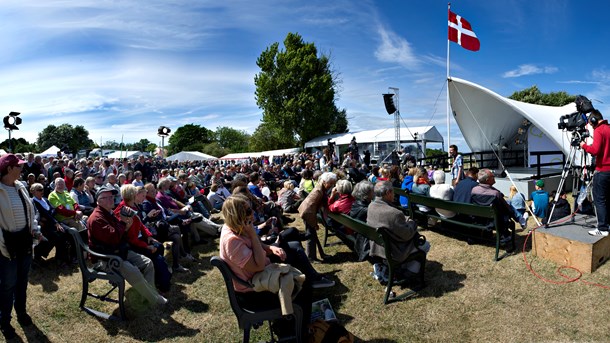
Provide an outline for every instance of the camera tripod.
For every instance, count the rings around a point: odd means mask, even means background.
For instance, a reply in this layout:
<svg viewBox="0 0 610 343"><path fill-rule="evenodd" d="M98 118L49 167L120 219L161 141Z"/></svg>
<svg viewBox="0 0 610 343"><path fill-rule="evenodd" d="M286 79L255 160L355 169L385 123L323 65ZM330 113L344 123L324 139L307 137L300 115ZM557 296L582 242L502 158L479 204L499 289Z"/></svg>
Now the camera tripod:
<svg viewBox="0 0 610 343"><path fill-rule="evenodd" d="M579 137L579 134L577 132L573 132L573 136L571 142L571 146L570 151L562 172L560 182L554 198L553 205L549 214L548 217L547 223L545 223L545 228L549 228L552 223L550 222L558 200L561 195L565 182L570 171L574 169L573 165L578 151L580 150L580 141L587 137ZM581 150L581 160L584 164L582 176L582 180L586 186L584 191L586 195L589 191L589 185L590 181L588 173L586 173L587 169L586 160L586 154ZM581 200L581 194L579 194L578 199ZM572 221L574 221L574 217L572 215ZM573 213L577 210L574 207L574 211Z"/></svg>

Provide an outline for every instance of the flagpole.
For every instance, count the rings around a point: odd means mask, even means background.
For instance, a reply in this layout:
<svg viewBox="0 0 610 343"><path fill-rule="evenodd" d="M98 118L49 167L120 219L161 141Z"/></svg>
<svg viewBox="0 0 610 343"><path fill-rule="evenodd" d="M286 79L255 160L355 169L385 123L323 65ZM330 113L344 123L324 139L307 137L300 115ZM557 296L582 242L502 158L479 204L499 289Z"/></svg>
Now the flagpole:
<svg viewBox="0 0 610 343"><path fill-rule="evenodd" d="M449 155L449 147L451 143L450 126L450 110L449 87L449 80L450 74L449 69L450 47L450 42L448 38L447 41L447 51L446 72L447 94L447 98L446 102L447 112L446 122L447 128L447 151ZM448 14L450 10L450 3L448 3Z"/></svg>

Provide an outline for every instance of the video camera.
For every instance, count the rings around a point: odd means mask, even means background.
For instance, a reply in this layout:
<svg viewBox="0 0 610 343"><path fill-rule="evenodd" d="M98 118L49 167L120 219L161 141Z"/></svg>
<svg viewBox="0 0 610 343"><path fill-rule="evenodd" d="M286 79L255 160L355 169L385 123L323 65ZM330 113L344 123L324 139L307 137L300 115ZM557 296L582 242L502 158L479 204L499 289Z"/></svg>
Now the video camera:
<svg viewBox="0 0 610 343"><path fill-rule="evenodd" d="M594 108L590 100L584 96L578 95L575 100L577 112L561 116L558 125L558 129L572 132L573 135L571 143L572 146L578 146L585 138L589 137L589 133L586 128L586 125L588 121L587 116Z"/></svg>

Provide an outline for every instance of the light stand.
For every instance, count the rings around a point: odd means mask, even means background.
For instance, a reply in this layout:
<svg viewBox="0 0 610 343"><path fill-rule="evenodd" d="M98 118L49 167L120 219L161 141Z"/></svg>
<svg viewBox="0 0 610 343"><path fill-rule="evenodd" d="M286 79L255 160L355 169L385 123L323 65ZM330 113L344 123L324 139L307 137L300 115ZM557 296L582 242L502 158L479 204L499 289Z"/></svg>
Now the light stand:
<svg viewBox="0 0 610 343"><path fill-rule="evenodd" d="M13 151L11 133L12 135L12 130L19 130L18 126L16 126L22 124L22 120L19 116L21 112L13 112L13 111L9 113L9 115L4 117L3 121L5 130L8 130L9 142L9 152L12 153Z"/></svg>
<svg viewBox="0 0 610 343"><path fill-rule="evenodd" d="M164 158L164 141L165 137L167 137L171 131L171 129L165 126L160 126L158 129L158 137L159 135L162 139L161 150L161 158Z"/></svg>

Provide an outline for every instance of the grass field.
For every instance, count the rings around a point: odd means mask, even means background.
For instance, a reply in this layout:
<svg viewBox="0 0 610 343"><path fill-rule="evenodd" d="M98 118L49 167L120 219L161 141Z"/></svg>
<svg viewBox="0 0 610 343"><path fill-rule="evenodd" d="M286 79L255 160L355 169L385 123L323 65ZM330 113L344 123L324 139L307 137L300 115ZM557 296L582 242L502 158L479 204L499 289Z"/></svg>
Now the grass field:
<svg viewBox="0 0 610 343"><path fill-rule="evenodd" d="M328 264L315 264L318 270L327 274L337 283L335 287L314 291L314 299L329 298L340 320L361 342L481 342L610 341L608 322L610 310L607 304L610 293L608 289L588 285L580 281L559 285L541 281L526 268L521 251L526 232L518 234L519 252L498 262L492 260L494 248L489 244L469 244L466 240L450 237L431 231L423 231L432 246L426 268L426 280L428 287L421 291L419 297L388 305L382 303L384 287L370 277L371 265L367 262L354 262L354 257L343 244L327 248L326 252L333 256ZM127 313L131 320L126 322L102 321L79 310L81 279L78 268L58 270L51 259L51 266L31 271L27 306L36 325L23 332L14 319L13 323L24 342L241 342L241 334L229 306L225 288L219 272L211 267L208 259L217 253L217 241L194 247L194 253L200 262L185 264L192 272L175 276L169 296L170 304L163 308L145 306L141 297L130 290L127 295ZM558 266L551 262L533 257L526 246L526 253L535 271L545 277L559 281L564 280L555 273ZM610 286L610 266L605 264L592 274L585 274L581 279ZM253 342L266 339L268 333L265 326L253 333ZM103 303L98 308L118 313L118 306ZM302 229L302 223L297 219L295 226Z"/></svg>

